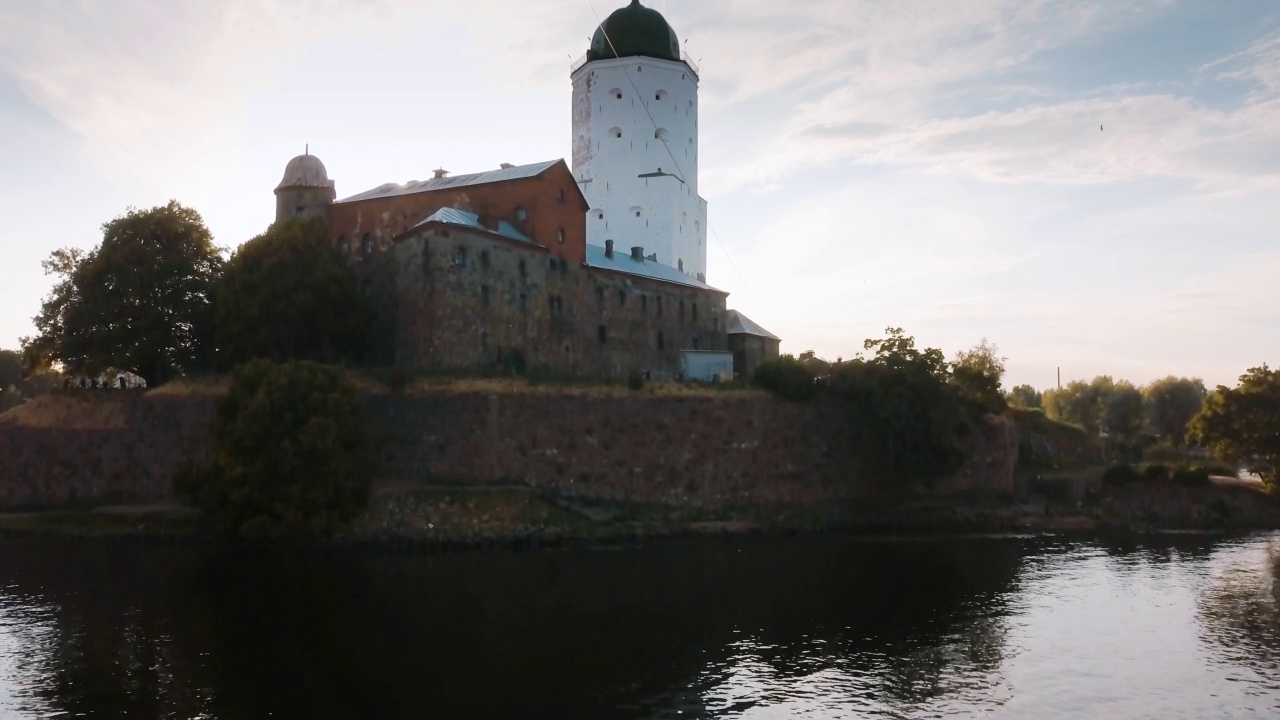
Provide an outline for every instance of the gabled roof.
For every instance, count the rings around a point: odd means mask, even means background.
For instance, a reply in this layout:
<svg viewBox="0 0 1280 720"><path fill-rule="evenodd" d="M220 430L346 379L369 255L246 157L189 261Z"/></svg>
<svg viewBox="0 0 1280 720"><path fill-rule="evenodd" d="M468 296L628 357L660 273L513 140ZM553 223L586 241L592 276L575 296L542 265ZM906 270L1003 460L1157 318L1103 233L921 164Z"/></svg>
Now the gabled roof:
<svg viewBox="0 0 1280 720"><path fill-rule="evenodd" d="M501 219L496 230L482 224L477 214L451 207L444 207L412 226L408 232L432 223L439 223L463 227L497 235L512 240L536 245L532 239L525 235L512 225Z"/></svg>
<svg viewBox="0 0 1280 720"><path fill-rule="evenodd" d="M607 258L605 248L589 244L586 247L586 266L595 268L609 270L720 293L727 294L683 273L678 269L650 260L635 260L628 252L615 250L613 259Z"/></svg>
<svg viewBox="0 0 1280 720"><path fill-rule="evenodd" d="M736 310L727 310L726 315L726 329L728 335L740 334L751 335L780 341L780 339Z"/></svg>
<svg viewBox="0 0 1280 720"><path fill-rule="evenodd" d="M540 175L563 161L558 159L529 165L516 166L478 173L430 179L403 184L389 183L353 196L337 201L349 202L411 194L436 190L474 186L527 178Z"/></svg>

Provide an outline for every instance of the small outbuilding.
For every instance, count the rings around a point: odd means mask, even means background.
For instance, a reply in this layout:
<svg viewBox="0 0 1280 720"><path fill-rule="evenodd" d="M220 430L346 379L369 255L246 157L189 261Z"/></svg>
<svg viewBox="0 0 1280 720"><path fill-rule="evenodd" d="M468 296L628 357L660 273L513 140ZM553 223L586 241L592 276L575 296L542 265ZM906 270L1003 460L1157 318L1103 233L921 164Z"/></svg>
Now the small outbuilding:
<svg viewBox="0 0 1280 720"><path fill-rule="evenodd" d="M780 339L736 310L727 310L726 315L726 328L728 336L728 346L733 356L733 375L740 380L750 380L761 363L768 359L779 357Z"/></svg>

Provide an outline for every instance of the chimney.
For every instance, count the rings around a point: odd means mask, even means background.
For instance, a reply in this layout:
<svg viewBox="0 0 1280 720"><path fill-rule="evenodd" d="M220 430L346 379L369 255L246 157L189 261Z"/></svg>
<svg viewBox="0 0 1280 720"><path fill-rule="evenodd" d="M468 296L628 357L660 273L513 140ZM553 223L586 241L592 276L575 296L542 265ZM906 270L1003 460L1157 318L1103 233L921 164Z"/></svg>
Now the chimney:
<svg viewBox="0 0 1280 720"><path fill-rule="evenodd" d="M500 168L505 170L506 169L510 169L514 167L516 167L515 166L509 163L500 163Z"/></svg>
<svg viewBox="0 0 1280 720"><path fill-rule="evenodd" d="M437 168L439 169L434 170L434 179L440 179L444 178L448 175L448 171L442 168Z"/></svg>
<svg viewBox="0 0 1280 720"><path fill-rule="evenodd" d="M613 259L614 255L614 241L610 239L605 241L605 255L607 259Z"/></svg>
<svg viewBox="0 0 1280 720"><path fill-rule="evenodd" d="M636 261L640 262L644 262L643 247L641 246L633 246L631 249L631 258Z"/></svg>

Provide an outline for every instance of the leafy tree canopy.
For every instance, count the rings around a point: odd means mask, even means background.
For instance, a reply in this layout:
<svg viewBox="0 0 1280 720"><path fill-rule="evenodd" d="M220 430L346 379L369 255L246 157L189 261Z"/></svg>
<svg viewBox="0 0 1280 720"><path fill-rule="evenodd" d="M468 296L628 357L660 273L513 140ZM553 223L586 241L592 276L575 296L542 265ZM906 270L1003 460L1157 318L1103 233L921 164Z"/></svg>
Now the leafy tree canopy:
<svg viewBox="0 0 1280 720"><path fill-rule="evenodd" d="M1201 411L1191 420L1187 438L1189 442L1210 448L1220 459L1239 464L1262 478L1273 489L1280 478L1280 372L1264 366L1252 368L1242 375L1236 388L1219 387L1208 396Z"/></svg>
<svg viewBox="0 0 1280 720"><path fill-rule="evenodd" d="M213 326L213 290L223 260L198 212L172 201L146 211L129 209L126 214L103 225L103 242L89 253L75 248L56 250L43 264L46 273L58 279L34 321L39 334L27 344L33 356L59 362L72 372L95 375L111 367L126 370L140 376L152 387L209 364Z"/></svg>
<svg viewBox="0 0 1280 720"><path fill-rule="evenodd" d="M1102 408L1102 427L1108 434L1127 442L1136 441L1142 434L1144 423L1143 394L1127 380L1112 384L1107 392L1101 393L1099 398Z"/></svg>
<svg viewBox="0 0 1280 720"><path fill-rule="evenodd" d="M218 294L217 309L218 345L221 362L230 366L253 359L334 361L360 359L364 354L371 315L359 292L357 275L333 243L327 222L322 217L305 220L292 219L271 225L267 231L243 244L228 262Z"/></svg>
<svg viewBox="0 0 1280 720"><path fill-rule="evenodd" d="M1063 388L1046 391L1043 396L1043 404L1047 415L1052 419L1079 425L1094 435L1101 433L1106 423L1105 411L1107 403L1115 388L1115 384L1110 376L1097 376L1091 382L1073 381Z"/></svg>
<svg viewBox="0 0 1280 720"><path fill-rule="evenodd" d="M951 367L939 349L916 349L914 338L906 335L901 328L886 328L886 338L866 341L863 349L876 351L871 358L860 357L837 368L832 377L832 390L848 409L851 432L850 442L861 461L863 472L908 484L929 484L959 470L966 457L965 442L980 413L980 408L965 398L951 379Z"/></svg>
<svg viewBox="0 0 1280 720"><path fill-rule="evenodd" d="M1030 409L1043 408L1042 394L1030 385L1023 384L1014 387L1009 391L1007 399L1008 404L1012 406Z"/></svg>
<svg viewBox="0 0 1280 720"><path fill-rule="evenodd" d="M1154 433L1169 440L1177 447L1183 444L1191 419L1200 411L1204 404L1208 393L1202 381L1197 378L1183 378L1168 376L1152 383L1143 390L1146 408L1147 423Z"/></svg>
<svg viewBox="0 0 1280 720"><path fill-rule="evenodd" d="M279 364L258 360L241 366L234 372L230 391L220 405L214 424L214 453L210 465L194 477L195 486L188 489L208 516L236 535L253 539L269 537L312 537L332 533L366 504L370 485L367 466L358 455L363 441L358 392L340 369L307 362Z"/></svg>
<svg viewBox="0 0 1280 720"><path fill-rule="evenodd" d="M24 376L23 369L21 352L11 350L0 350L0 392L16 386L20 383Z"/></svg>
<svg viewBox="0 0 1280 720"><path fill-rule="evenodd" d="M1001 387L1005 369L1006 358L1000 356L998 348L984 337L979 344L968 350L959 352L952 364L952 380L966 398L987 412L997 413L1005 411L1007 405Z"/></svg>

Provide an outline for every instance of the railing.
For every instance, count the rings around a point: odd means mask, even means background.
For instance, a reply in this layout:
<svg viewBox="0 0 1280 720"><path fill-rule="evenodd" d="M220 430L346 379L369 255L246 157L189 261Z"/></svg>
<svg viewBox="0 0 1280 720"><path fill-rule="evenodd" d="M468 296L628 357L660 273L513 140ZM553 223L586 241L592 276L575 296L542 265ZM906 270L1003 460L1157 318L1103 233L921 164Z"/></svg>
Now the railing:
<svg viewBox="0 0 1280 720"><path fill-rule="evenodd" d="M687 65L693 73L697 80L700 76L700 68L687 51L682 51L680 57L680 61ZM584 66L589 62L588 54L584 54L570 65L570 71L571 75Z"/></svg>

